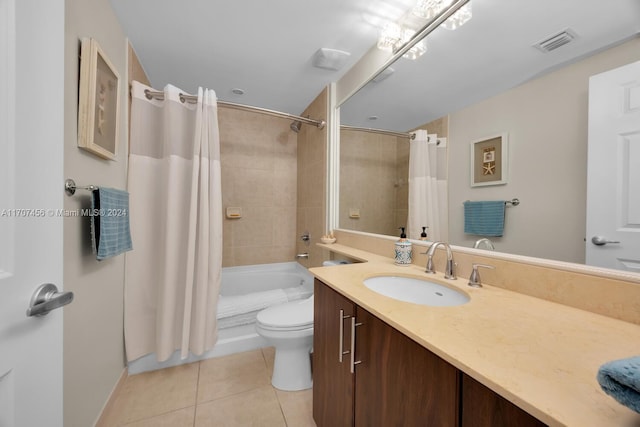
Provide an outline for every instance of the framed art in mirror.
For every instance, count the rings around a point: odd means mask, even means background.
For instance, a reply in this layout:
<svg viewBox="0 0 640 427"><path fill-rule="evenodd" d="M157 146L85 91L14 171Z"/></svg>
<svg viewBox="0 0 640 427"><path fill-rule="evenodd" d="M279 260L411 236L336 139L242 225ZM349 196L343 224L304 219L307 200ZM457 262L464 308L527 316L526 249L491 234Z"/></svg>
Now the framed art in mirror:
<svg viewBox="0 0 640 427"><path fill-rule="evenodd" d="M471 162L470 174L471 180L470 185L474 187L506 184L508 172L508 136L506 132L501 134L494 135L471 142L470 147L470 164Z"/></svg>
<svg viewBox="0 0 640 427"><path fill-rule="evenodd" d="M118 72L99 45L97 40L86 38L81 41L78 124L78 146L104 159L115 160L117 150L119 119L119 92L120 78Z"/></svg>

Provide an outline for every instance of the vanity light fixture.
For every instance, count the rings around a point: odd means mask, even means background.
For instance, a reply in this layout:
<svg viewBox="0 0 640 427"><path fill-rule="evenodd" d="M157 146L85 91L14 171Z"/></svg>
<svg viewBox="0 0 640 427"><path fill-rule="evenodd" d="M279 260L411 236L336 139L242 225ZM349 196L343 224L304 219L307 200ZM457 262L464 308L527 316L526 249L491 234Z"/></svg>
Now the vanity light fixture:
<svg viewBox="0 0 640 427"><path fill-rule="evenodd" d="M395 23L388 23L383 29L379 37L377 47L382 50L392 51L398 48L411 39L415 32L414 30L408 28L404 28ZM415 60L426 52L426 40L421 40L402 56L405 58Z"/></svg>
<svg viewBox="0 0 640 427"><path fill-rule="evenodd" d="M403 58L414 60L418 58L424 54L427 49L426 41L427 40L423 39L418 42L408 51L403 55ZM403 32L403 36L401 42L395 47L399 47L406 43L412 38L416 31L409 29L405 29Z"/></svg>
<svg viewBox="0 0 640 427"><path fill-rule="evenodd" d="M383 28L378 39L377 47L382 50L393 51L401 46L411 39L415 32L414 30L402 26L394 22L389 22ZM452 4L455 0L419 0L415 7L400 21L409 21L415 17L428 20L432 19ZM471 19L472 15L471 3L468 2L442 23L442 27L453 31L463 25ZM425 53L427 49L425 39L418 42L408 51L402 56L412 60L416 59Z"/></svg>
<svg viewBox="0 0 640 427"><path fill-rule="evenodd" d="M393 22L389 22L383 28L378 39L377 47L382 50L388 51L392 51L396 45L401 42L403 33L402 28L397 24Z"/></svg>
<svg viewBox="0 0 640 427"><path fill-rule="evenodd" d="M443 10L453 2L453 0L418 0L418 2L411 12L414 15L424 19L431 19ZM443 27L450 30L454 30L468 22L472 17L472 9L470 1L462 7L442 24Z"/></svg>

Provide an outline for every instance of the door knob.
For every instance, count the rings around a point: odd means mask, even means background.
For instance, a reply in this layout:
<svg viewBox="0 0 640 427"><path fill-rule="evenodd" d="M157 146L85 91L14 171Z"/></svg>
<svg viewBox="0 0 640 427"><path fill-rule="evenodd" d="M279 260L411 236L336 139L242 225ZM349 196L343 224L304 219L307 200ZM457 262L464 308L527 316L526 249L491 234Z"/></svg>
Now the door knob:
<svg viewBox="0 0 640 427"><path fill-rule="evenodd" d="M33 294L28 308L25 314L29 317L36 316L40 317L47 314L52 310L59 308L72 302L74 297L73 292L59 292L56 286L53 284L48 283L39 286Z"/></svg>
<svg viewBox="0 0 640 427"><path fill-rule="evenodd" d="M602 236L594 236L591 240L594 245L601 246L605 245L609 243L616 244L621 242L619 241L611 241Z"/></svg>

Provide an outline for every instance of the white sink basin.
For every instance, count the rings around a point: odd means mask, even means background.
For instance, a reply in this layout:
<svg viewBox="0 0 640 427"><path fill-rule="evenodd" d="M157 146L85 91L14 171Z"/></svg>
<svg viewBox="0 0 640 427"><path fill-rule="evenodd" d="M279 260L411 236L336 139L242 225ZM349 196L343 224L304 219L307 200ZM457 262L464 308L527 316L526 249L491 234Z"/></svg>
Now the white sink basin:
<svg viewBox="0 0 640 427"><path fill-rule="evenodd" d="M467 303L471 299L464 293L437 283L426 280L399 276L378 276L370 278L364 280L364 285L368 288L382 295L401 301L430 306L455 306Z"/></svg>

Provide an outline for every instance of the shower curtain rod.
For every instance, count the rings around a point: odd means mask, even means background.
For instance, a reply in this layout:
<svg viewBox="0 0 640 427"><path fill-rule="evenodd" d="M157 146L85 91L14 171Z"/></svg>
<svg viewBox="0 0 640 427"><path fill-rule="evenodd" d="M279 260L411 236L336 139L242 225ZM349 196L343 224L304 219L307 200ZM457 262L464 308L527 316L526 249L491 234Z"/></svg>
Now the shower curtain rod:
<svg viewBox="0 0 640 427"><path fill-rule="evenodd" d="M253 112L258 112L272 116L296 120L306 124L310 124L322 129L325 127L326 123L324 120L315 120L309 118L259 107L258 107L218 100L217 102L218 106ZM164 100L164 92L160 91L152 91L147 88L144 92L147 99L151 99ZM197 97L198 96L180 93L179 97L181 102L188 102L192 103L197 102Z"/></svg>
<svg viewBox="0 0 640 427"><path fill-rule="evenodd" d="M340 128L342 130L351 130L362 131L387 135L399 137L407 138L411 140L415 139L415 133L405 132L398 132L381 129L360 127L345 125L341 125Z"/></svg>

